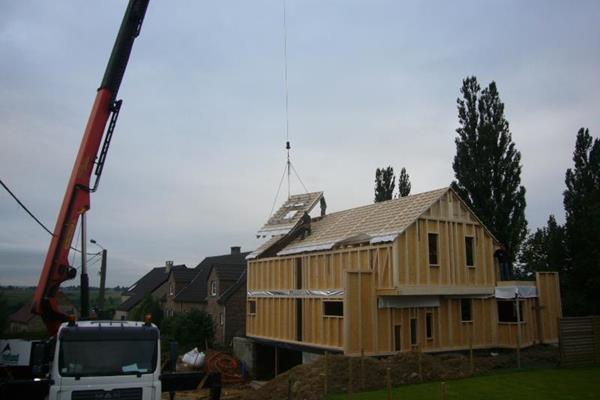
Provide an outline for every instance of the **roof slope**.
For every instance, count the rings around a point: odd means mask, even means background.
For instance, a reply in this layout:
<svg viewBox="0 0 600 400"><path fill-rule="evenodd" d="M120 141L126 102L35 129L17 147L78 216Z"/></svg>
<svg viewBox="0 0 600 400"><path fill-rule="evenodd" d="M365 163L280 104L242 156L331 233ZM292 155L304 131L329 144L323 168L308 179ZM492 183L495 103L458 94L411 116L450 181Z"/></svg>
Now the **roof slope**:
<svg viewBox="0 0 600 400"><path fill-rule="evenodd" d="M186 287L185 287L177 293L174 299L177 302L185 302L200 303L204 302L208 294L207 285L208 274L210 269L215 265L219 265L246 266L246 257L250 252L241 252L239 253L227 254L223 255L207 257L194 269L198 272Z"/></svg>
<svg viewBox="0 0 600 400"><path fill-rule="evenodd" d="M221 294L217 300L219 304L225 304L234 293L238 290L245 290L246 279L247 275L247 269L244 270L235 283L232 285ZM244 289L239 289L242 288Z"/></svg>
<svg viewBox="0 0 600 400"><path fill-rule="evenodd" d="M239 279L239 278L246 269L246 263L242 264L217 264L213 266L219 279L225 281L235 281Z"/></svg>
<svg viewBox="0 0 600 400"><path fill-rule="evenodd" d="M169 273L172 274L173 278L176 283L184 283L186 284L192 281L199 272L198 270L194 268L189 268L191 269L185 268L187 269L179 269L173 270Z"/></svg>
<svg viewBox="0 0 600 400"><path fill-rule="evenodd" d="M310 235L297 238L276 254L280 255L293 254L309 251L325 250L346 241L350 242L354 239L374 243L391 241L413 223L428 209L447 192L452 189L446 187L440 189L341 211L329 214L312 221Z"/></svg>
<svg viewBox="0 0 600 400"><path fill-rule="evenodd" d="M129 288L126 294L130 296L130 297L117 307L117 310L124 311L129 311L139 303L147 294L152 292L167 281L169 275L167 272L167 268L163 266L164 267L156 267L151 270ZM172 271L187 270L186 265L177 265L172 267L171 266Z"/></svg>

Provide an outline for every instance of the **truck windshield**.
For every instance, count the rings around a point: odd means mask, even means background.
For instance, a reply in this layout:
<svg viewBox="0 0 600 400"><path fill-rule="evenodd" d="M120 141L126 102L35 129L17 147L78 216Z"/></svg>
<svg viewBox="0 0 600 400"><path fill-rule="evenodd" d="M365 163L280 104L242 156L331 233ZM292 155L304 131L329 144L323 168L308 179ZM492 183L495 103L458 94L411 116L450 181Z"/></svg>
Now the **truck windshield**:
<svg viewBox="0 0 600 400"><path fill-rule="evenodd" d="M74 377L91 376L105 376L152 373L155 371L157 359L157 340L78 340L76 341L62 341L59 354L59 371L62 376Z"/></svg>

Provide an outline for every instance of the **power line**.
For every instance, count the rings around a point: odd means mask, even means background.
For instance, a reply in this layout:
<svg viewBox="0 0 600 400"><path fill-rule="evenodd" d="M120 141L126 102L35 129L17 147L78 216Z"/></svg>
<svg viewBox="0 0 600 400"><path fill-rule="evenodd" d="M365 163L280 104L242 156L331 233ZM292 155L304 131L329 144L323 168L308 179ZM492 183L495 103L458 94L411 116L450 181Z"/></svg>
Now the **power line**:
<svg viewBox="0 0 600 400"><path fill-rule="evenodd" d="M54 236L53 232L48 229L28 208L24 205L10 189L6 186L4 182L0 179L0 183L4 188L13 198L36 222L47 232L51 235Z"/></svg>
<svg viewBox="0 0 600 400"><path fill-rule="evenodd" d="M0 178L0 184L9 194L27 213L28 214L48 233L52 236L55 236L53 232L48 229L19 199L8 187ZM75 247L71 246L71 249L77 252L81 253L81 251Z"/></svg>

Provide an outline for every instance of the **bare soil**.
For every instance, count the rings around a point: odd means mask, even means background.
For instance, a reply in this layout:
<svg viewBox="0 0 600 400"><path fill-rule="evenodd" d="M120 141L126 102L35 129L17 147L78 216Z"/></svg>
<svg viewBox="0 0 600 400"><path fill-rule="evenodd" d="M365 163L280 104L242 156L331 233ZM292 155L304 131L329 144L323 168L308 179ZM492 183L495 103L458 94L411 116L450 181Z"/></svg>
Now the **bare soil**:
<svg viewBox="0 0 600 400"><path fill-rule="evenodd" d="M257 390L247 390L241 392L240 400L277 399L287 399L290 392L292 399L313 400L324 398L325 389L325 367L327 363L328 393L341 393L350 390L354 392L386 388L386 371L389 367L392 386L431 381L456 379L471 376L471 368L468 353L419 354L415 352L401 353L381 359L348 357L336 355L321 358L312 363L297 366L280 375ZM498 369L511 369L517 367L516 355L515 351L497 350L493 352L489 350L474 352L473 375L485 374ZM559 359L558 349L553 346L537 346L521 351L521 365L525 368L557 366ZM419 372L419 358L421 358L421 376Z"/></svg>
<svg viewBox="0 0 600 400"><path fill-rule="evenodd" d="M459 352L432 354L420 354L416 352L402 353L383 358L359 357L349 357L338 355L328 355L326 360L324 356L309 364L299 365L281 374L258 389L254 389L249 385L230 385L223 388L221 400L279 400L283 399L306 400L315 400L324 398L325 390L325 370L327 365L327 390L329 394L382 389L386 387L386 375L389 367L392 386L432 381L457 379L477 375L487 374L497 370L517 368L516 354L515 350L481 350L474 353L472 374L468 352ZM523 368L531 368L552 367L558 365L559 357L558 347L552 346L536 346L521 351L521 364ZM177 393L177 399L197 400L210 398L208 388L197 391ZM419 374L419 359L421 359L421 366Z"/></svg>

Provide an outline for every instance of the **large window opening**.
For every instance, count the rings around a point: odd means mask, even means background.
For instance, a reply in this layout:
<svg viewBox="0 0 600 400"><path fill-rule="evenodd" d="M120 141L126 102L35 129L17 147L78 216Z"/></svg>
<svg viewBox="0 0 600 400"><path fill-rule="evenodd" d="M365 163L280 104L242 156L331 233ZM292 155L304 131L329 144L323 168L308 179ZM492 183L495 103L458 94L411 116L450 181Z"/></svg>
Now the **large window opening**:
<svg viewBox="0 0 600 400"><path fill-rule="evenodd" d="M474 238L472 237L465 237L465 245L466 261L466 265L469 266L475 266L474 253Z"/></svg>
<svg viewBox="0 0 600 400"><path fill-rule="evenodd" d="M402 343L401 336L402 334L401 325L395 325L394 328L394 350L397 351L401 351L402 348L401 343Z"/></svg>
<svg viewBox="0 0 600 400"><path fill-rule="evenodd" d="M498 318L499 322L517 322L517 311L516 306L517 302L512 300L497 300ZM523 320L523 302L519 301L520 322L524 321Z"/></svg>
<svg viewBox="0 0 600 400"><path fill-rule="evenodd" d="M256 314L256 300L249 300L248 303L248 312L251 316L252 315Z"/></svg>
<svg viewBox="0 0 600 400"><path fill-rule="evenodd" d="M417 346L417 319L415 318L411 318L410 323L410 329L411 345L415 346L416 344Z"/></svg>
<svg viewBox="0 0 600 400"><path fill-rule="evenodd" d="M296 340L298 341L302 341L303 337L303 320L302 299L298 298L300 299L296 299Z"/></svg>
<svg viewBox="0 0 600 400"><path fill-rule="evenodd" d="M433 339L433 315L431 312L427 312L426 315L426 337L429 341L429 339Z"/></svg>
<svg viewBox="0 0 600 400"><path fill-rule="evenodd" d="M438 255L438 234L436 233L429 233L428 236L429 265L437 265L439 264Z"/></svg>
<svg viewBox="0 0 600 400"><path fill-rule="evenodd" d="M323 304L323 315L327 317L343 317L343 301L324 301Z"/></svg>
<svg viewBox="0 0 600 400"><path fill-rule="evenodd" d="M296 258L295 261L295 288L298 289L302 289L302 258Z"/></svg>
<svg viewBox="0 0 600 400"><path fill-rule="evenodd" d="M466 298L465 299L461 299L461 321L464 322L471 322L472 320L472 299Z"/></svg>

